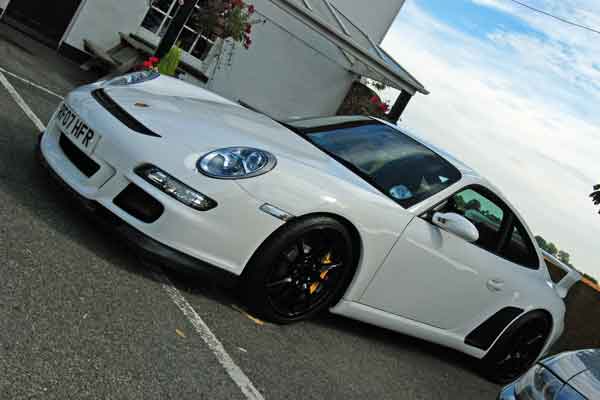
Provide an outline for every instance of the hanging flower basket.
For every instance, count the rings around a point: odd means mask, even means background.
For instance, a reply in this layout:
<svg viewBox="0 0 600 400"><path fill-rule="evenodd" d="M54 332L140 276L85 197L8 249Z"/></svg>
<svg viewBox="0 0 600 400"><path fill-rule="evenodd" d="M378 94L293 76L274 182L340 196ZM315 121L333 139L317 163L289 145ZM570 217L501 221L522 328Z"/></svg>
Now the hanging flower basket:
<svg viewBox="0 0 600 400"><path fill-rule="evenodd" d="M208 0L199 12L194 14L188 23L192 27L201 32L212 40L219 38L224 39L231 39L235 42L242 43L245 48L249 49L252 44L252 25L263 21L252 18L256 11L254 5L245 3L243 0Z"/></svg>

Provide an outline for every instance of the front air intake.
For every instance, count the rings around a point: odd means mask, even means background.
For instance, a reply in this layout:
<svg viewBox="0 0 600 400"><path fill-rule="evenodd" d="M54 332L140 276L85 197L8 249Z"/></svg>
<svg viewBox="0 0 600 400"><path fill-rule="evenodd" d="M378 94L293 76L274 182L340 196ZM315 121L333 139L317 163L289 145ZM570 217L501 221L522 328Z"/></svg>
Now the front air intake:
<svg viewBox="0 0 600 400"><path fill-rule="evenodd" d="M92 92L92 95L97 102L110 113L130 129L141 134L154 137L162 137L155 133L138 121L113 100L105 91L104 89L97 89Z"/></svg>
<svg viewBox="0 0 600 400"><path fill-rule="evenodd" d="M113 203L126 212L142 222L148 223L152 223L158 220L164 212L164 207L160 202L133 183L130 183L113 201Z"/></svg>

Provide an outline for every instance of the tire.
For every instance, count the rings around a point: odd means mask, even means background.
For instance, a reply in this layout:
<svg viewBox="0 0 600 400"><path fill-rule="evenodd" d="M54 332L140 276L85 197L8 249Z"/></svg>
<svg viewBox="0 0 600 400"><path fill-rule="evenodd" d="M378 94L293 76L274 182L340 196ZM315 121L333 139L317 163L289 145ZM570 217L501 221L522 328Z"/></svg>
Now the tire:
<svg viewBox="0 0 600 400"><path fill-rule="evenodd" d="M534 311L522 317L507 330L480 362L482 375L494 383L506 384L514 381L532 367L539 357L548 339L552 326L551 321L545 312L539 311Z"/></svg>
<svg viewBox="0 0 600 400"><path fill-rule="evenodd" d="M252 312L265 320L281 324L287 324L308 319L327 308L340 299L355 273L356 264L352 238L347 228L337 220L327 216L315 216L292 221L270 236L257 251L245 269L242 279L244 300Z"/></svg>

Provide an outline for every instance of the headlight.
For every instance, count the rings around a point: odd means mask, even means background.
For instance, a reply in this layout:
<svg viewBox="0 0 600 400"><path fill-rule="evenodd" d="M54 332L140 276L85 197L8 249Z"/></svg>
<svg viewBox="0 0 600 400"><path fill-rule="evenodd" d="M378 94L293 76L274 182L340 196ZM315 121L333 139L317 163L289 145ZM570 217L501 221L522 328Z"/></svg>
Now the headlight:
<svg viewBox="0 0 600 400"><path fill-rule="evenodd" d="M214 151L202 157L197 164L198 170L207 176L220 179L241 179L253 177L266 173L273 169L276 165L277 161L274 155L265 151L252 148L240 147L234 147Z"/></svg>
<svg viewBox="0 0 600 400"><path fill-rule="evenodd" d="M106 82L105 85L110 86L125 86L142 83L148 81L152 80L160 76L159 72L148 70L135 72L112 79Z"/></svg>
<svg viewBox="0 0 600 400"><path fill-rule="evenodd" d="M155 166L149 165L144 165L135 170L136 174L141 177L146 181L168 195L182 203L194 209L201 211L207 211L216 207L217 205L216 201L194 190Z"/></svg>
<svg viewBox="0 0 600 400"><path fill-rule="evenodd" d="M525 375L518 380L515 387L516 395L519 400L554 400L564 385L552 372L540 365L536 365L529 370Z"/></svg>

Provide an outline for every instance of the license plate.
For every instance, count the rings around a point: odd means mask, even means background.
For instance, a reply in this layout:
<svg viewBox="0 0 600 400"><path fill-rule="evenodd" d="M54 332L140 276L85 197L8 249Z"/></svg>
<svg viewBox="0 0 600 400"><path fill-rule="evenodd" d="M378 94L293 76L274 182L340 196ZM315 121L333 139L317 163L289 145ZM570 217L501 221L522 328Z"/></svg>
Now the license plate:
<svg viewBox="0 0 600 400"><path fill-rule="evenodd" d="M100 137L97 133L87 126L83 120L65 104L63 104L56 116L56 121L61 131L79 148L87 154L92 154L96 146L100 139Z"/></svg>

